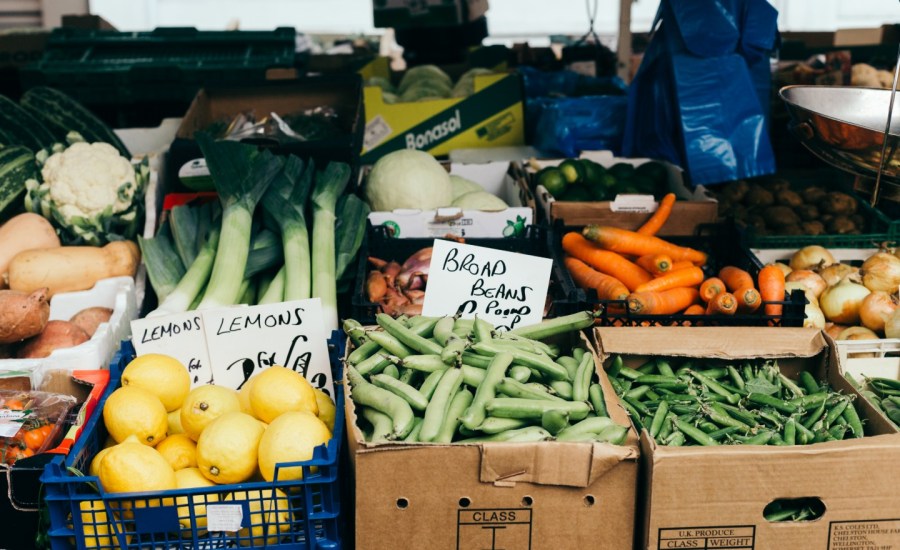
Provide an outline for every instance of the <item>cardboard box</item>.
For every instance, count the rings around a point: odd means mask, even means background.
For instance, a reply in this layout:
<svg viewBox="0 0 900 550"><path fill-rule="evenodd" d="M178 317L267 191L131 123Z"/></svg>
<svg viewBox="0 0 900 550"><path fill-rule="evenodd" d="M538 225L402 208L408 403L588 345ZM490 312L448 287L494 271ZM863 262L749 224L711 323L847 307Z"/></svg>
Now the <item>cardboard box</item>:
<svg viewBox="0 0 900 550"><path fill-rule="evenodd" d="M534 211L535 205L533 196L516 184L517 177L516 164L504 162L482 164L443 163L449 172L480 184L489 192L504 200L510 207L499 211L474 210L451 207L428 210L399 209L392 212L373 212L368 215L372 225L387 225L396 237L437 237L449 234L473 238L498 238L515 236L524 233L526 227L534 222Z"/></svg>
<svg viewBox="0 0 900 550"><path fill-rule="evenodd" d="M837 47L848 46L878 45L883 44L896 43L900 38L900 26L892 24L885 24L880 27L874 28L860 28L838 29L834 34L834 41L833 45Z"/></svg>
<svg viewBox="0 0 900 550"><path fill-rule="evenodd" d="M618 195L614 201L591 201L583 202L557 201L543 186L535 185L530 181L537 170L530 162L525 169L529 177L520 183L527 188L535 189L535 195L545 218L550 224L559 219L567 226L582 226L590 224L608 225L631 230L637 230L659 206L651 195ZM693 235L698 225L716 223L718 204L701 185L691 191L685 186L681 169L667 162L657 161L664 165L668 173L669 190L682 200L676 201L669 219L659 231L659 235ZM585 151L579 158L588 158L607 168L621 162L637 166L647 163L652 159L614 157L611 151ZM558 165L563 159L534 161L540 168Z"/></svg>
<svg viewBox="0 0 900 550"><path fill-rule="evenodd" d="M485 15L488 9L488 0L375 0L373 8L374 26L380 28L412 28L454 26L475 20Z"/></svg>
<svg viewBox="0 0 900 550"><path fill-rule="evenodd" d="M345 403L350 454L355 480L355 547L364 549L427 548L434 550L493 548L511 550L543 549L578 550L587 548L632 549L638 452L636 435L631 431L625 445L549 442L532 443L438 444L367 444L356 424L356 415L349 386ZM620 424L628 423L624 411L615 405L608 407L613 418ZM603 380L608 405L613 389Z"/></svg>
<svg viewBox="0 0 900 550"><path fill-rule="evenodd" d="M900 502L892 490L896 482L896 466L900 457L900 435L841 375L835 343L819 330L782 328L651 328L595 328L596 341L604 364L615 354L624 355L625 365L636 365L653 356L735 359L748 358L777 358L783 373L792 378L804 369L842 393L857 395L854 404L864 422L867 438L798 446L766 446L670 447L658 446L645 431L641 435L643 508L638 531L641 548L656 550L667 548L784 549L897 548L900 543ZM777 499L816 497L825 504L825 514L816 521L769 523L763 517L763 509Z"/></svg>
<svg viewBox="0 0 900 550"><path fill-rule="evenodd" d="M364 95L366 123L361 160L361 164L372 164L386 153L405 148L424 150L436 156L447 155L452 149L478 147L494 147L524 144L524 97L520 75L511 73L476 76L474 83L475 92L470 97L399 103L385 103L381 87L365 86ZM458 77L462 73L450 75Z"/></svg>

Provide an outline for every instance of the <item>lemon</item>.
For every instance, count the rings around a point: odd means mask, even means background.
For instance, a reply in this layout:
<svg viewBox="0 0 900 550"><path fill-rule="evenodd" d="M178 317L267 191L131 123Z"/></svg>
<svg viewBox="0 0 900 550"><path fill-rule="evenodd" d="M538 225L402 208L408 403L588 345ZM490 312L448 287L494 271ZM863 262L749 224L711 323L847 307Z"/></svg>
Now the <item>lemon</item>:
<svg viewBox="0 0 900 550"><path fill-rule="evenodd" d="M135 358L127 365L122 374L122 385L142 388L156 395L163 404L168 412L178 409L190 390L190 376L184 365L175 358L160 354L147 354Z"/></svg>
<svg viewBox="0 0 900 550"><path fill-rule="evenodd" d="M197 466L196 457L196 443L189 437L185 434L177 434L168 437L155 448L176 471L186 468Z"/></svg>
<svg viewBox="0 0 900 550"><path fill-rule="evenodd" d="M114 514L109 514L104 502L100 500L92 500L88 501L80 501L79 505L82 527L84 547L89 549L100 548L113 548L119 546L118 540L110 526L110 516L115 521L119 521ZM125 543L130 544L132 536L128 535ZM119 524L117 531L122 532L124 527Z"/></svg>
<svg viewBox="0 0 900 550"><path fill-rule="evenodd" d="M240 403L234 390L222 386L208 385L198 387L191 391L182 405L180 417L183 430L188 435L196 442L201 433L208 424L218 417L226 413L240 411Z"/></svg>
<svg viewBox="0 0 900 550"><path fill-rule="evenodd" d="M335 405L331 398L324 392L318 388L314 388L318 409L318 418L324 422L328 428L333 433L336 413Z"/></svg>
<svg viewBox="0 0 900 550"><path fill-rule="evenodd" d="M238 391L238 398L240 402L242 412L253 415L252 408L250 402L250 390L257 377L253 377L244 382Z"/></svg>
<svg viewBox="0 0 900 550"><path fill-rule="evenodd" d="M165 438L168 424L166 409L155 395L141 388L130 386L124 386L117 389L109 396L103 409L103 417L107 430L114 440L121 443L130 435L136 435L140 442L146 445L154 446Z"/></svg>
<svg viewBox="0 0 900 550"><path fill-rule="evenodd" d="M249 479L257 468L258 448L260 438L266 430L259 421L249 415L239 412L229 412L213 420L201 434L197 443L197 464L204 476L208 479L220 484L238 483Z"/></svg>
<svg viewBox="0 0 900 550"><path fill-rule="evenodd" d="M277 544L281 536L289 531L291 526L291 510L290 503L285 493L277 489L262 489L264 490L237 491L227 496L223 502L233 502L238 503L246 501L249 512L249 526L238 531L240 545L246 547L259 547Z"/></svg>
<svg viewBox="0 0 900 550"><path fill-rule="evenodd" d="M198 529L205 529L207 525L207 518L206 505L218 502L220 496L215 493L198 493L193 495L176 498L177 510L180 525L185 531L184 536L191 536L192 528L190 507L194 509L194 526ZM179 489L212 487L217 485L205 477L197 467L192 467L179 470L175 472L177 487ZM204 533L198 533L199 537Z"/></svg>
<svg viewBox="0 0 900 550"><path fill-rule="evenodd" d="M318 408L314 390L307 380L299 374L289 369L279 366L271 366L263 371L258 375L250 390L250 401L255 417L264 422L270 423L281 414L290 411L307 411L318 415Z"/></svg>
<svg viewBox="0 0 900 550"><path fill-rule="evenodd" d="M313 414L306 412L289 412L283 414L272 422L261 437L258 450L260 471L266 481L272 481L275 476L275 467L276 463L304 461L311 459L315 447L331 440L331 433L325 423ZM279 468L278 481L303 479L302 467Z"/></svg>
<svg viewBox="0 0 900 550"><path fill-rule="evenodd" d="M158 491L174 489L176 485L174 471L164 457L156 450L143 444L127 441L110 449L101 462L99 468L99 479L104 490L111 493Z"/></svg>
<svg viewBox="0 0 900 550"><path fill-rule="evenodd" d="M167 430L167 434L170 436L178 434L183 434L184 430L181 423L181 410L180 408L168 413L167 418L168 426Z"/></svg>

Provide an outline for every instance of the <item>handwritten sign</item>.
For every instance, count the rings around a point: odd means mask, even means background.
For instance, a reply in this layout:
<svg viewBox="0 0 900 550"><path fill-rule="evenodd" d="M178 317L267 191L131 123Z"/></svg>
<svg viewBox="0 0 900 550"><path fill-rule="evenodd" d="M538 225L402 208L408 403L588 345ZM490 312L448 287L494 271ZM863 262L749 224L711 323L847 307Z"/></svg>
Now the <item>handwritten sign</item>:
<svg viewBox="0 0 900 550"><path fill-rule="evenodd" d="M460 312L463 318L473 318L477 316L491 322L500 330L509 330L516 327L540 323L546 298L552 264L550 259L468 245L442 240L435 240L423 310L423 316L441 316Z"/></svg>
<svg viewBox="0 0 900 550"><path fill-rule="evenodd" d="M213 382L213 375L205 338L205 331L201 312L193 311L183 313L140 319L131 321L132 339L138 356L154 353L167 355L178 359L188 370L191 376L192 388Z"/></svg>
<svg viewBox="0 0 900 550"><path fill-rule="evenodd" d="M280 365L300 373L316 388L321 389L330 396L334 394L327 346L327 342L320 299L310 299L248 307L237 307L202 311L207 346L215 384L238 389L251 377L269 366Z"/></svg>

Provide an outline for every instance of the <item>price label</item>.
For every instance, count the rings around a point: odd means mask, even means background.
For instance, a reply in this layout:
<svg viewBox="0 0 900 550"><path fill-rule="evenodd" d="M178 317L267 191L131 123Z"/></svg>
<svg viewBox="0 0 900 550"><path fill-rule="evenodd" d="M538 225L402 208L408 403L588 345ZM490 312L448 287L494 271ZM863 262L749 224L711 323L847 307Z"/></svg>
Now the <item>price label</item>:
<svg viewBox="0 0 900 550"><path fill-rule="evenodd" d="M423 316L440 316L461 313L462 318L473 318L477 316L491 322L500 330L509 330L519 326L535 324L541 321L548 288L552 263L550 259L503 251L442 240L435 240L429 274L428 286L423 307Z"/></svg>
<svg viewBox="0 0 900 550"><path fill-rule="evenodd" d="M241 529L243 520L243 507L239 504L211 504L206 507L207 515L207 529L211 532L236 532Z"/></svg>
<svg viewBox="0 0 900 550"><path fill-rule="evenodd" d="M320 389L333 398L333 389L325 330L320 299L311 299L247 307L238 307L201 311L212 372L216 384L238 389L251 377L266 368L275 365L283 366L301 374L316 388Z"/></svg>
<svg viewBox="0 0 900 550"><path fill-rule="evenodd" d="M192 388L214 382L212 369L205 339L204 323L200 312L193 311L183 313L140 319L131 321L132 339L138 356L154 353L167 355L178 359L188 370L191 377Z"/></svg>

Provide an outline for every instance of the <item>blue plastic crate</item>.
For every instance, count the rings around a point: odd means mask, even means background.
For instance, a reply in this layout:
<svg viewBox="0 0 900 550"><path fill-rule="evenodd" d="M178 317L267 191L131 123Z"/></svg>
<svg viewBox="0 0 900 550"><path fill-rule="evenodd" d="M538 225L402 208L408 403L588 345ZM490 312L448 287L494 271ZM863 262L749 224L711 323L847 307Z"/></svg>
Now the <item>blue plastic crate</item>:
<svg viewBox="0 0 900 550"><path fill-rule="evenodd" d="M109 395L120 386L121 372L135 354L131 341L125 341L111 364L111 381L95 412L68 456L55 458L46 466L42 479L50 516L49 536L53 550L86 549L210 549L242 547L307 550L341 549L340 496L338 464L344 429L343 386L338 383L342 372L339 367L344 345L342 335L336 331L329 342L329 354L335 378L336 417L333 438L327 445L316 448L313 460L278 464L273 482L251 482L229 485L148 493L116 494L98 493L99 478L72 474L70 467L87 473L92 458L102 447L107 435L101 412ZM205 528L206 514L201 505L233 504L242 506L241 531L208 533ZM303 479L279 481L278 470L288 467L303 467Z"/></svg>

